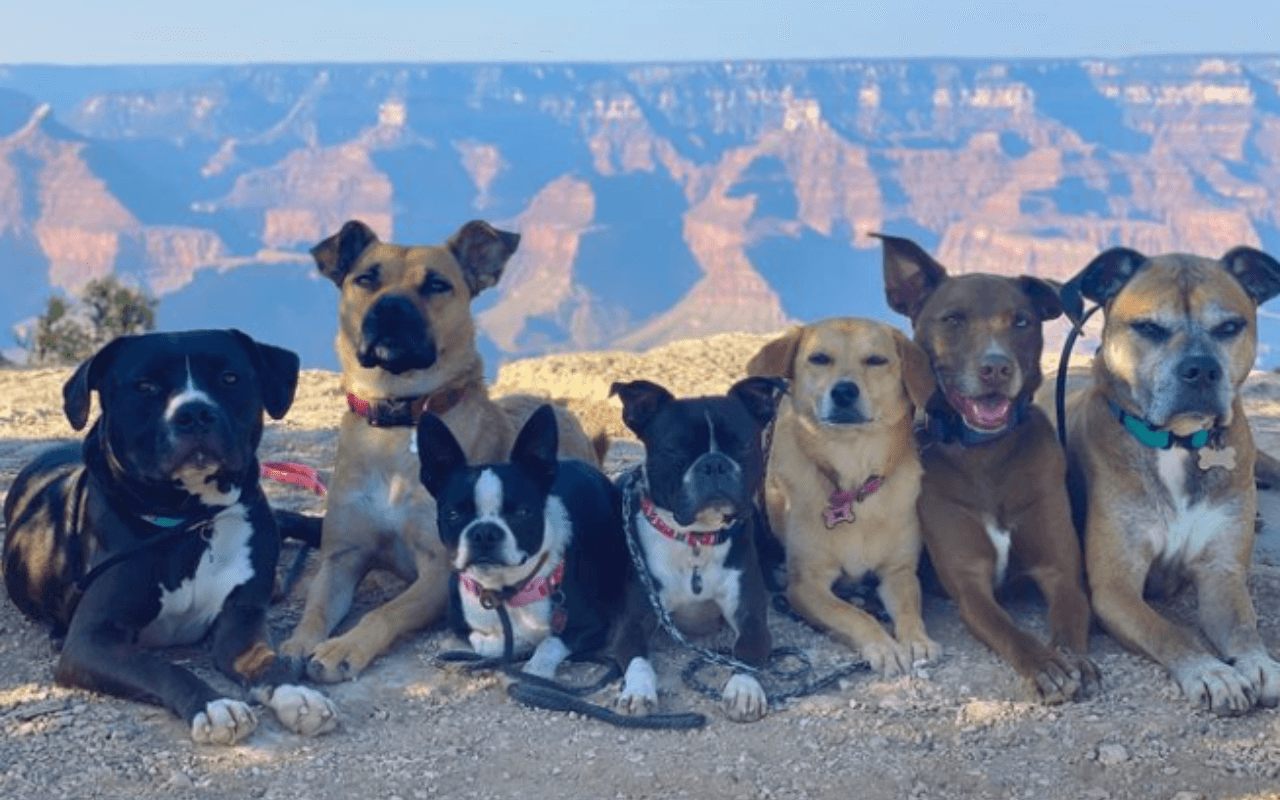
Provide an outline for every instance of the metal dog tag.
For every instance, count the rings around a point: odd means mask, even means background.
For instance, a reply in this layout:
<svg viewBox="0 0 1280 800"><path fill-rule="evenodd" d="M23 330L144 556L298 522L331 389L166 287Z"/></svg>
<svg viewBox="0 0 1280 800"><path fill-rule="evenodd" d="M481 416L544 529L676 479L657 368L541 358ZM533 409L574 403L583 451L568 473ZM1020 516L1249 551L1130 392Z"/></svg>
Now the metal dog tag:
<svg viewBox="0 0 1280 800"><path fill-rule="evenodd" d="M1236 450L1230 446L1218 449L1205 446L1197 450L1199 458L1198 464L1201 470L1208 470L1214 467L1222 467L1229 471L1234 470L1236 465Z"/></svg>

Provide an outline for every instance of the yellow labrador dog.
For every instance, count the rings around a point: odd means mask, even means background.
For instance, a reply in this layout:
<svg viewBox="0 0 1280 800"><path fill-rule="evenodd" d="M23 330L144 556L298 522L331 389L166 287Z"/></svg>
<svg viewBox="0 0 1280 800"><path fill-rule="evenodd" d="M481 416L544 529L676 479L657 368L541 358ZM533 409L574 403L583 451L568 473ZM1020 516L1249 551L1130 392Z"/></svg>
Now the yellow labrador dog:
<svg viewBox="0 0 1280 800"><path fill-rule="evenodd" d="M463 225L443 246L406 246L383 242L365 224L354 220L311 250L319 269L341 292L336 346L348 408L341 424L335 467L323 527L319 570L310 587L303 616L293 636L280 647L284 654L303 659L312 680L332 682L355 677L399 636L434 621L444 612L451 567L437 531L435 502L420 481L415 435L417 421L427 410L442 418L472 463L505 462L517 431L542 400L519 395L491 401L484 380L471 305L472 298L496 284L521 237L476 220ZM364 615L354 627L333 639L328 637L351 608L358 582L373 568L389 570L410 583L402 593ZM559 408L560 456L598 463L598 455L574 418Z"/></svg>
<svg viewBox="0 0 1280 800"><path fill-rule="evenodd" d="M1280 293L1280 263L1260 251L1238 246L1218 260L1179 254L1148 257L1124 247L1103 252L1063 288L1064 308L1079 320L1084 297L1102 305L1105 315L1101 345L1092 363L1092 383L1072 393L1067 402L1069 481L1078 524L1083 524L1087 573L1094 609L1103 626L1125 645L1163 664L1188 699L1221 714L1242 713L1255 704L1273 706L1280 702L1280 665L1269 656L1258 633L1255 611L1247 589L1257 502L1254 471L1256 452L1238 391L1256 360L1256 306ZM1203 646L1199 634L1160 615L1143 596L1177 586L1189 579L1196 587L1201 632L1213 649Z"/></svg>
<svg viewBox="0 0 1280 800"><path fill-rule="evenodd" d="M770 526L786 547L789 601L800 614L861 652L874 668L889 676L908 671L915 660L938 658L941 647L927 636L921 616L921 591L916 570L922 544L916 505L923 475L913 433L913 412L934 393L936 385L925 351L891 326L866 319L836 318L793 329L763 347L748 364L749 374L785 376L792 388L779 404L767 468L766 503ZM895 636L865 612L839 598L831 589L839 578L859 579L872 573L879 579L879 594L894 623Z"/></svg>

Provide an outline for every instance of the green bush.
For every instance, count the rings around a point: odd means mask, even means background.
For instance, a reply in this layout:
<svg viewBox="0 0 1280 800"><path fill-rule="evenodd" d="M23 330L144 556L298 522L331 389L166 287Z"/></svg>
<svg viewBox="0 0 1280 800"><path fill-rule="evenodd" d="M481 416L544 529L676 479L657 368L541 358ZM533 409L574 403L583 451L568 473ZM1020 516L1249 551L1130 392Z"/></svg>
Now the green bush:
<svg viewBox="0 0 1280 800"><path fill-rule="evenodd" d="M28 354L28 363L37 366L76 364L86 359L106 343L121 335L141 333L154 329L159 301L144 290L121 282L113 275L89 281L78 300L71 300L58 296L48 298L45 311L37 319L25 343Z"/></svg>

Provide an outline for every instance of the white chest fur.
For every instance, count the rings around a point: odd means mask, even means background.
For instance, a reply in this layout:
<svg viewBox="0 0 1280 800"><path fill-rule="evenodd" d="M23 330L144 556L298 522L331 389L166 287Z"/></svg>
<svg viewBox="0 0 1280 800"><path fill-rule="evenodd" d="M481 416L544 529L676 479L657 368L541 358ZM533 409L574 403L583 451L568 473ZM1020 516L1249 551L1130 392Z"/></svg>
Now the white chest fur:
<svg viewBox="0 0 1280 800"><path fill-rule="evenodd" d="M1007 576L1009 557L1011 546L1011 534L1009 530L1000 527L993 518L988 517L983 519L985 531L996 552L996 562L993 577L993 586L997 587L1003 584Z"/></svg>
<svg viewBox="0 0 1280 800"><path fill-rule="evenodd" d="M637 532L650 572L660 585L660 599L682 628L690 628L692 633L698 633L711 622L705 618L708 612L732 622L733 611L737 608L741 582L741 570L726 567L725 562L732 544L727 542L713 546L692 547L688 544L663 536L642 514L637 516ZM704 608L713 604L715 609Z"/></svg>
<svg viewBox="0 0 1280 800"><path fill-rule="evenodd" d="M250 546L253 530L247 519L246 509L240 503L227 508L214 517L208 543L194 574L172 590L162 589L160 614L139 634L140 643L154 647L189 644L203 637L218 614L230 592L253 577Z"/></svg>
<svg viewBox="0 0 1280 800"><path fill-rule="evenodd" d="M1194 464L1192 452L1179 448L1159 451L1157 458L1157 469L1159 476L1171 499L1171 506L1164 507L1161 522L1150 533L1157 557L1166 562L1184 562L1197 558L1220 534L1239 523L1229 506L1221 504L1212 505L1203 501L1192 506L1186 490L1187 470Z"/></svg>
<svg viewBox="0 0 1280 800"><path fill-rule="evenodd" d="M478 597L462 588L461 595L464 618L471 629L469 640L475 652L484 657L497 657L503 654L504 636L499 616L496 610L482 607ZM550 626L552 603L550 597L521 606L507 609L512 629L513 651L517 656L527 654L550 635Z"/></svg>

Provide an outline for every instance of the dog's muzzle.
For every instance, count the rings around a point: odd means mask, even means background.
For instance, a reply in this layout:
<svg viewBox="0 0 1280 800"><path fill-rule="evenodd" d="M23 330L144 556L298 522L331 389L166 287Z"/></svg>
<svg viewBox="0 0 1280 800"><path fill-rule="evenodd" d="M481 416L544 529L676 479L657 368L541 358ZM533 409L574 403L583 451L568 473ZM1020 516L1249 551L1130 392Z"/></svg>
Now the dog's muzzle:
<svg viewBox="0 0 1280 800"><path fill-rule="evenodd" d="M507 533L501 526L491 522L479 522L469 527L464 531L467 566L509 566L504 556Z"/></svg>
<svg viewBox="0 0 1280 800"><path fill-rule="evenodd" d="M362 346L358 350L357 357L361 366L368 368L380 367L396 375L413 369L427 369L435 364L438 354L424 317L416 305L407 298L392 296L380 299L365 315L361 329Z"/></svg>
<svg viewBox="0 0 1280 800"><path fill-rule="evenodd" d="M202 470L223 465L237 471L242 467L247 454L238 452L229 420L221 408L204 400L191 400L178 407L169 417L167 425L167 442L162 446L158 461L163 472L170 473L190 467Z"/></svg>
<svg viewBox="0 0 1280 800"><path fill-rule="evenodd" d="M862 412L860 401L861 394L858 386L854 381L843 380L834 384L826 395L821 417L821 421L826 424L836 425L857 424L868 421L866 415Z"/></svg>
<svg viewBox="0 0 1280 800"><path fill-rule="evenodd" d="M737 516L747 502L741 466L723 453L711 452L702 455L689 467L684 476L682 490L675 507L671 509L676 522L683 526L693 525L702 514L711 511L721 514L727 519Z"/></svg>

